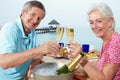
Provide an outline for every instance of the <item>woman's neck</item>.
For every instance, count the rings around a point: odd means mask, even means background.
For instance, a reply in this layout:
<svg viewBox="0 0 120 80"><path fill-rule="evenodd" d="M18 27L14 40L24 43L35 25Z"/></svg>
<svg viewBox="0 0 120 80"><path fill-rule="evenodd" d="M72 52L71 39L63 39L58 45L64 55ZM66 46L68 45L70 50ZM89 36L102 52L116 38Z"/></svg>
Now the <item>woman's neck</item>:
<svg viewBox="0 0 120 80"><path fill-rule="evenodd" d="M109 40L115 32L113 29L112 31L106 34L105 37L102 38L103 42L103 45L105 45Z"/></svg>

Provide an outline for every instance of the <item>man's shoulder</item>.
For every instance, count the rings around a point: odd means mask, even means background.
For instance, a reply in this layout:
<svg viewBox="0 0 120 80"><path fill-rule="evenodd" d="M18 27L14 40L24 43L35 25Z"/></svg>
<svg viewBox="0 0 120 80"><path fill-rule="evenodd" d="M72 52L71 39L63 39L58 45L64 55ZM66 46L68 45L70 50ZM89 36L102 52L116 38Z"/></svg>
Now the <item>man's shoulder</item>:
<svg viewBox="0 0 120 80"><path fill-rule="evenodd" d="M3 25L2 28L6 27L10 28L8 27L13 27L17 25L19 23L16 21L10 21L12 22L8 22Z"/></svg>
<svg viewBox="0 0 120 80"><path fill-rule="evenodd" d="M18 30L19 29L18 24L18 22L16 21L11 21L13 22L9 22L3 25L1 29L2 31L2 29L6 31L7 29L7 31L12 30Z"/></svg>

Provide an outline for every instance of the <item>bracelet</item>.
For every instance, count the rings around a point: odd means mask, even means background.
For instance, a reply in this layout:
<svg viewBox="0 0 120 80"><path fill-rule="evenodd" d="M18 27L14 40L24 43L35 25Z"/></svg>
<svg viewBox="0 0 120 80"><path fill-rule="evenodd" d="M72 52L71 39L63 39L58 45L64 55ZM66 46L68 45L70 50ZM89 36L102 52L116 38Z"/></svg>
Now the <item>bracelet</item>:
<svg viewBox="0 0 120 80"><path fill-rule="evenodd" d="M83 59L81 63L80 63L83 68L88 62L88 60L87 59Z"/></svg>

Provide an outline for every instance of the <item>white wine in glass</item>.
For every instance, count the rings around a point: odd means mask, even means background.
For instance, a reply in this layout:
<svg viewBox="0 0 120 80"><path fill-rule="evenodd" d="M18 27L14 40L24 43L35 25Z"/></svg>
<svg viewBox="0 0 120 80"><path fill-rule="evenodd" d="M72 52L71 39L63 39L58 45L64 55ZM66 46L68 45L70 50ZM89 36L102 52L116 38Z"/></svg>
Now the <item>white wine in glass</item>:
<svg viewBox="0 0 120 80"><path fill-rule="evenodd" d="M68 41L72 41L74 37L74 28L66 28L66 33L68 40Z"/></svg>
<svg viewBox="0 0 120 80"><path fill-rule="evenodd" d="M64 33L64 27L57 27L56 30L56 39L60 46L61 46L60 50L60 54L59 54L55 56L57 57L61 57L62 55L61 54L63 54L63 47L64 46L60 45L60 42Z"/></svg>
<svg viewBox="0 0 120 80"><path fill-rule="evenodd" d="M60 42L62 38L64 31L64 27L57 27L56 30L56 38L57 42Z"/></svg>

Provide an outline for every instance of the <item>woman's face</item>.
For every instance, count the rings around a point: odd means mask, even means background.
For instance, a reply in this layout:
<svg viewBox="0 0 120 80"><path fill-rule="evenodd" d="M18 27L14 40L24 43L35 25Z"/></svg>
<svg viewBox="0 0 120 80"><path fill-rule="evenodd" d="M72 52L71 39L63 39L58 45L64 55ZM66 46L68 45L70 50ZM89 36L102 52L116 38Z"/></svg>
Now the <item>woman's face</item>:
<svg viewBox="0 0 120 80"><path fill-rule="evenodd" d="M89 15L89 19L90 25L92 30L96 36L102 38L106 35L109 34L109 28L110 28L112 24L111 19L108 19L103 16L99 11L95 10L96 11L92 11Z"/></svg>
<svg viewBox="0 0 120 80"><path fill-rule="evenodd" d="M43 18L45 14L45 12L43 10L36 7L32 7L31 9L27 11L25 10L23 10L22 15L22 21L25 29L29 30L28 31L36 28L39 24Z"/></svg>

